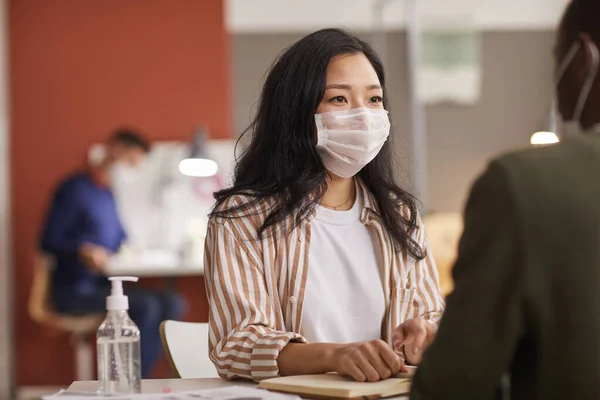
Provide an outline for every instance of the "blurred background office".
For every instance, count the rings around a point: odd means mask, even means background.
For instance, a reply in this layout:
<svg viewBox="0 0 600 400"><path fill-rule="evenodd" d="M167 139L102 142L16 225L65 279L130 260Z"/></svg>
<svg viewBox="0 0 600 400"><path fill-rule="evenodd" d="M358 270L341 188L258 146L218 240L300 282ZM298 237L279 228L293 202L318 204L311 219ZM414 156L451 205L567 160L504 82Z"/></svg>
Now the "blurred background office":
<svg viewBox="0 0 600 400"><path fill-rule="evenodd" d="M400 179L422 199L428 229L446 293L451 287L447 273L460 231L460 213L470 184L493 154L530 145L532 140L549 141L546 134L531 136L538 131L552 131L552 46L556 23L568 0L347 0L51 0L1 0L0 9L0 399L35 388L65 386L81 374L94 373L81 365L90 361L89 349L76 353L72 344L94 340L77 330L82 327L53 315L44 302L43 280L37 274L37 240L55 183L62 177L99 157L102 142L117 126L132 125L145 132L154 145L139 179L114 181L113 188L129 241L111 264L115 272L139 273L143 286L172 288L183 294L189 305L185 320L207 321L207 310L201 267L202 236L212 192L227 183L233 160L233 143L250 121L265 72L282 49L309 32L324 27L345 27L371 41L382 53L388 72L390 101ZM181 161L193 159L215 162L207 164ZM165 364L154 376L167 376Z"/></svg>

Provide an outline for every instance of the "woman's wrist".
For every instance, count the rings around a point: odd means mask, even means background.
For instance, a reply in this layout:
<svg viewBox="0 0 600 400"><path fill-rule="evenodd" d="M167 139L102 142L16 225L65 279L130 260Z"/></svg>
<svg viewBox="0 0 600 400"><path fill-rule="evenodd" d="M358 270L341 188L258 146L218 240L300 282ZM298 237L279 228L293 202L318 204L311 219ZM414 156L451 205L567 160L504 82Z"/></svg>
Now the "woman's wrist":
<svg viewBox="0 0 600 400"><path fill-rule="evenodd" d="M329 343L288 343L279 354L277 361L281 376L294 375L319 374L335 371L338 349L343 347L344 345Z"/></svg>
<svg viewBox="0 0 600 400"><path fill-rule="evenodd" d="M324 348L323 353L323 359L324 365L327 370L327 372L331 372L336 370L336 359L337 351L344 345L338 344L330 344Z"/></svg>

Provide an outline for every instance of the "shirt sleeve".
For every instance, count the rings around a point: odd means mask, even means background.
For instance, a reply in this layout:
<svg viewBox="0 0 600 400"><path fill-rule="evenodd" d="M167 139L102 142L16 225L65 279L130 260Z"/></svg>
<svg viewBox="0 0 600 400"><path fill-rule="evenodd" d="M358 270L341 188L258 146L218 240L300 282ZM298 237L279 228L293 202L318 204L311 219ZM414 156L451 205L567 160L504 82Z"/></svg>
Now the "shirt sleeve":
<svg viewBox="0 0 600 400"><path fill-rule="evenodd" d="M464 230L460 243L458 257L453 270L454 290L447 298L448 303L435 340L426 352L413 382L411 399L433 399L493 398L522 334L524 321L522 303L523 296L522 255L517 211L505 169L493 163L488 170L474 185L466 208Z"/></svg>
<svg viewBox="0 0 600 400"><path fill-rule="evenodd" d="M416 282L417 280L416 291L416 302L419 308L416 313L419 317L438 325L445 307L445 301L440 287L438 270L431 250L427 239L424 224L418 214L417 221L419 228L416 233L415 241L426 251L426 257L422 260L416 261L415 266Z"/></svg>
<svg viewBox="0 0 600 400"><path fill-rule="evenodd" d="M209 302L209 351L211 360L215 365L220 376L225 379L243 378L257 381L279 375L277 360L280 351L291 341L306 342L302 336L296 333L282 331L280 327L276 327L276 317L281 311L275 309L274 300L268 294L259 243L255 240L245 238L236 229L211 220L208 227L205 245L205 280Z"/></svg>
<svg viewBox="0 0 600 400"><path fill-rule="evenodd" d="M66 182L58 187L53 197L42 232L41 245L42 250L49 253L77 253L80 246L84 243L82 239L75 238L69 235L70 231L74 227L81 212L81 203L78 188L71 182Z"/></svg>

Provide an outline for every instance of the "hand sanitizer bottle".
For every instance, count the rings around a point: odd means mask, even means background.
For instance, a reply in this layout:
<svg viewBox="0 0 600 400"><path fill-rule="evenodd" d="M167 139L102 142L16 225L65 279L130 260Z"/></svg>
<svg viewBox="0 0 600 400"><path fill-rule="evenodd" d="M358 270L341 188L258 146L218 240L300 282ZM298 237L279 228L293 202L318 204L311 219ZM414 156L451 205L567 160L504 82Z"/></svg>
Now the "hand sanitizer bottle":
<svg viewBox="0 0 600 400"><path fill-rule="evenodd" d="M106 302L107 310L107 315L97 332L97 346L99 393L108 394L118 394L141 393L141 366L140 333L139 329L129 316L127 311L129 307L128 297L123 294L123 281L137 282L138 277L110 277L111 285L111 293Z"/></svg>

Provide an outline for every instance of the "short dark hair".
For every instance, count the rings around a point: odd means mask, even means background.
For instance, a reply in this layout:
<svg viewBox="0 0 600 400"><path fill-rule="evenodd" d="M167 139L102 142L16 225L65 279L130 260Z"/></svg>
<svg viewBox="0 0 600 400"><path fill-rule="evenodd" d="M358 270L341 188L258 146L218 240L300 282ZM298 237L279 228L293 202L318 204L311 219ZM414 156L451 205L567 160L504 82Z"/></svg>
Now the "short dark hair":
<svg viewBox="0 0 600 400"><path fill-rule="evenodd" d="M564 14L561 25L561 33L568 43L575 41L581 32L587 32L595 42L600 45L600 0L571 0Z"/></svg>
<svg viewBox="0 0 600 400"><path fill-rule="evenodd" d="M150 144L148 140L140 133L130 128L120 128L115 131L111 137L110 142L121 145L127 148L138 148L142 150L147 153L150 151Z"/></svg>

